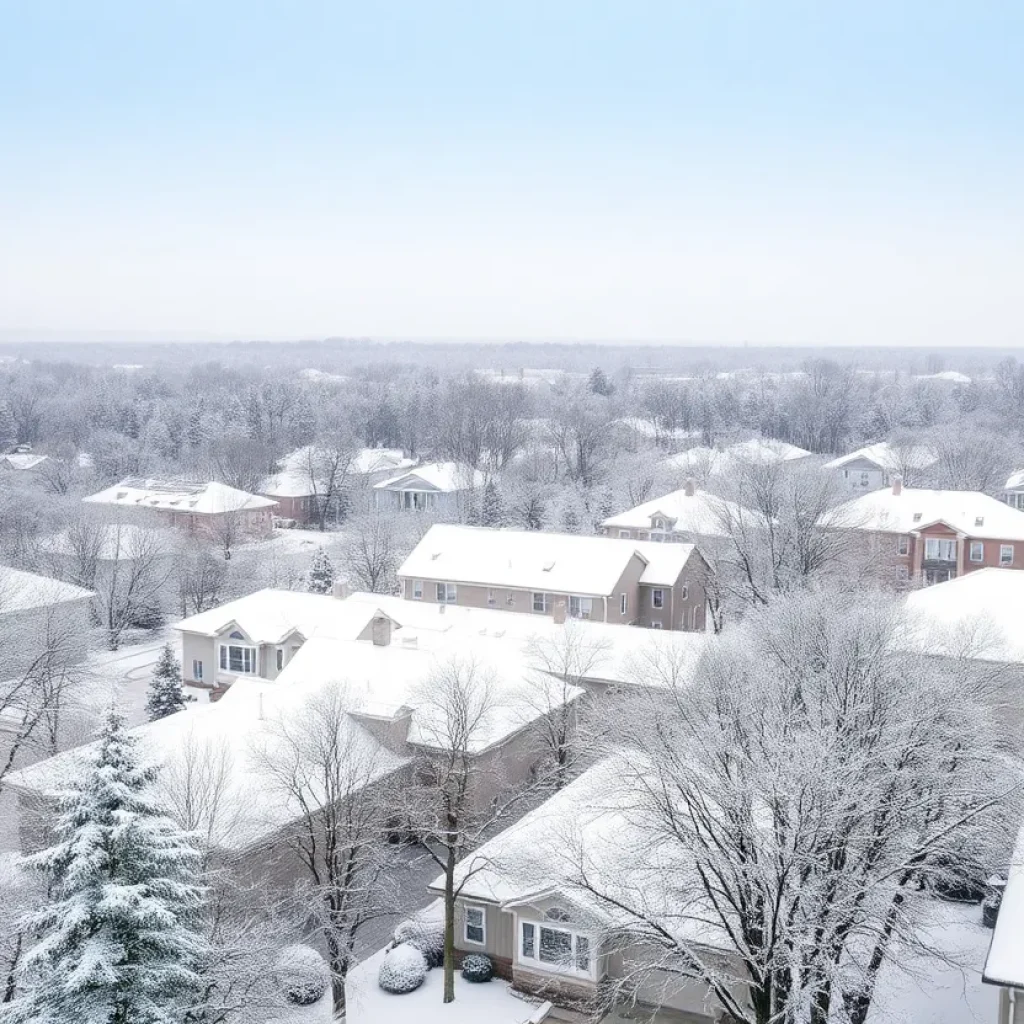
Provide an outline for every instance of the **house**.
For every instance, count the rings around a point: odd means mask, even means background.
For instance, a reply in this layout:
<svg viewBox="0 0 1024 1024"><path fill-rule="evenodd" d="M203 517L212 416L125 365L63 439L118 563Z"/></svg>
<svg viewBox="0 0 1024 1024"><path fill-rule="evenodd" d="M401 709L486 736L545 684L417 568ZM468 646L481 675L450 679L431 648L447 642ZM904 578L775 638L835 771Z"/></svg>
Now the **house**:
<svg viewBox="0 0 1024 1024"><path fill-rule="evenodd" d="M680 862L682 854L669 845L644 857L626 837L636 828L632 820L641 805L634 773L613 756L593 766L552 797L457 864L455 951L458 959L476 952L490 956L497 974L525 993L541 996L574 1015L558 1019L580 1019L596 1011L612 1011L608 1019L618 1020L612 1004L619 1000L628 1004L627 1018L708 1024L727 1019L723 1008L703 983L681 970L673 974L655 969L659 954L639 933L628 911L615 907L616 898L629 905L641 890L646 919L671 932L738 977L743 973L732 960L726 932L714 923L715 911L702 903L698 884L681 900L677 889L693 869ZM428 886L433 893L443 893L443 875ZM589 885L584 885L578 867L585 863ZM743 992L737 982L732 994L742 1003Z"/></svg>
<svg viewBox="0 0 1024 1024"><path fill-rule="evenodd" d="M870 492L834 508L819 520L820 528L849 531L852 543L860 543L865 559L875 559L882 574L903 583L932 585L987 567L1024 569L1024 513L980 492L905 488L897 476L890 488Z"/></svg>
<svg viewBox="0 0 1024 1024"><path fill-rule="evenodd" d="M1024 510L1024 470L1017 470L1010 475L1003 488L1002 495L1003 500L1011 507L1020 510Z"/></svg>
<svg viewBox="0 0 1024 1024"><path fill-rule="evenodd" d="M693 544L665 545L590 536L434 524L397 571L403 597L409 601L507 610L534 616L568 617L645 626L656 629L704 630L706 617L706 587L711 569Z"/></svg>
<svg viewBox="0 0 1024 1024"><path fill-rule="evenodd" d="M265 478L259 486L259 493L277 502L276 515L302 523L317 519L317 501L329 501L334 506L332 518L337 518L345 496L340 492L355 485L368 486L393 477L398 473L415 465L415 460L406 458L400 449L365 448L340 455L340 465L334 451L307 445L290 453L278 462L278 472Z"/></svg>
<svg viewBox="0 0 1024 1024"><path fill-rule="evenodd" d="M705 480L711 475L726 475L749 466L792 466L812 457L813 453L797 446L771 438L756 438L719 449L697 446L671 456L664 461L668 468Z"/></svg>
<svg viewBox="0 0 1024 1024"><path fill-rule="evenodd" d="M30 471L37 469L48 460L49 456L42 454L34 454L30 452L16 452L0 455L0 470Z"/></svg>
<svg viewBox="0 0 1024 1024"><path fill-rule="evenodd" d="M214 756L227 765L217 803L229 827L215 828L205 820L200 827L214 837L218 851L249 871L266 871L290 886L299 868L286 842L290 829L302 822L299 806L273 787L260 768L256 750L272 757L283 733L300 727L309 702L337 687L344 704L337 749L358 759L365 785L408 785L413 768L434 756L448 744L446 715L432 698L432 682L454 664L469 666L485 680L491 700L475 725L468 753L479 772L471 798L481 807L490 805L498 787L513 788L527 784L538 762L538 728L544 717L573 709L584 690L549 676L543 695L531 703L519 699L529 666L528 652L519 638L476 634L466 630L404 633L400 625L374 609L372 595L357 601L302 594L319 601L322 629L304 640L270 681L251 672L239 673L217 703L203 703L132 730L143 754L183 785L183 759ZM79 747L11 774L6 782L18 794L24 848L36 846L50 811L46 797L80 762L86 748ZM248 635L274 635L290 643L289 614L281 614L280 595L265 594L245 615L225 605L218 618L242 619ZM255 650L251 664L261 668L261 651ZM354 633L360 622L368 622L369 629Z"/></svg>
<svg viewBox="0 0 1024 1024"><path fill-rule="evenodd" d="M644 503L604 520L600 525L600 532L605 536L636 540L659 542L692 543L708 538L728 537L729 522L734 522L743 516L744 510L735 504L698 488L693 479L688 479L683 488Z"/></svg>
<svg viewBox="0 0 1024 1024"><path fill-rule="evenodd" d="M174 627L181 634L183 678L187 684L221 691L241 678L276 679L306 641L314 636L326 635L351 640L372 640L372 622L383 614L371 604L343 601L328 595L282 590L264 589L181 620Z"/></svg>
<svg viewBox="0 0 1024 1024"><path fill-rule="evenodd" d="M995 1021L999 1024L1024 1024L1024 943L1020 940L1024 932L1024 828L1021 829L1013 852L1006 883L982 975L983 982L999 989L999 1001Z"/></svg>
<svg viewBox="0 0 1024 1024"><path fill-rule="evenodd" d="M270 537L272 533L272 511L277 505L277 501L233 488L218 482L201 484L138 478L127 478L120 483L82 499L86 503L121 508L144 510L161 524L179 529L223 543L226 549L239 540Z"/></svg>
<svg viewBox="0 0 1024 1024"><path fill-rule="evenodd" d="M434 462L418 466L374 485L377 507L385 511L426 511L444 515L457 515L468 496L486 484L484 473L455 462Z"/></svg>
<svg viewBox="0 0 1024 1024"><path fill-rule="evenodd" d="M58 670L81 661L87 652L90 622L91 591L56 579L0 565L0 656L4 678L13 679L41 669Z"/></svg>
<svg viewBox="0 0 1024 1024"><path fill-rule="evenodd" d="M822 469L836 474L841 480L844 487L856 492L870 491L891 485L895 476L900 476L906 484L917 483L925 471L937 462L937 458L928 448L918 445L901 445L883 442L865 447L825 463Z"/></svg>

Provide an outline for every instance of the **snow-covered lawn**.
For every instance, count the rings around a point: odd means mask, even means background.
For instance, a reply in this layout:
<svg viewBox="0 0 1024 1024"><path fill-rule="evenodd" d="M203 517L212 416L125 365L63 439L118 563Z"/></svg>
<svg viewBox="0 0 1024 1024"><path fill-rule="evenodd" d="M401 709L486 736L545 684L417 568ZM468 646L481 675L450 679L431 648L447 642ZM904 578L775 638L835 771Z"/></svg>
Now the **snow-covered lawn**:
<svg viewBox="0 0 1024 1024"><path fill-rule="evenodd" d="M414 992L403 995L391 995L380 989L376 981L380 965L385 954L382 950L353 969L349 976L347 988L348 1012L345 1024L525 1024L540 1004L513 993L507 982L497 979L481 984L466 983L457 972L455 980L455 1003L445 1005L442 1001L443 973L439 968L429 971L423 984ZM318 1024L329 1019L329 1014L324 1017L310 1017L307 1024Z"/></svg>
<svg viewBox="0 0 1024 1024"><path fill-rule="evenodd" d="M997 1021L998 989L981 983L981 972L993 931L980 926L981 910L978 905L962 905L935 901L931 908L932 920L925 939L933 948L928 956L920 954L907 958L905 951L894 949L892 959L901 961L902 970L887 964L879 979L879 987L869 1015L869 1024L993 1024Z"/></svg>

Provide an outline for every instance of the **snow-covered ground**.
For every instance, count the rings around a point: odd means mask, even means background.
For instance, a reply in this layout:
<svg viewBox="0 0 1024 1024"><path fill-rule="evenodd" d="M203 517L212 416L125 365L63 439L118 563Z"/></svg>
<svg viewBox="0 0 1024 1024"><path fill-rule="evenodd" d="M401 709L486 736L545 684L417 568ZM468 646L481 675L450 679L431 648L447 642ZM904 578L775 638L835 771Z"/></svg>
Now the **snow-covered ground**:
<svg viewBox="0 0 1024 1024"><path fill-rule="evenodd" d="M993 1024L997 1021L998 989L981 983L981 973L992 934L992 930L981 927L981 906L935 902L930 907L931 922L923 938L932 946L931 954L908 956L906 950L894 949L891 960L901 964L899 969L891 962L884 968L879 979L879 987L869 1015L869 1024Z"/></svg>

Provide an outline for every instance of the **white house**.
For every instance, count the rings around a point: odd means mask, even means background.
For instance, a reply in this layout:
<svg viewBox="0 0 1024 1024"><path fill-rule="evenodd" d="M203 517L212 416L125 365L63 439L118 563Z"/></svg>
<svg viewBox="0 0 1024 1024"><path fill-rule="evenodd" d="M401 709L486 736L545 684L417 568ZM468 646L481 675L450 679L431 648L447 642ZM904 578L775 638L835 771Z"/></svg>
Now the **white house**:
<svg viewBox="0 0 1024 1024"><path fill-rule="evenodd" d="M375 489L377 508L389 511L424 511L453 516L458 513L466 496L485 485L486 481L483 472L455 462L434 462L417 466L376 484Z"/></svg>
<svg viewBox="0 0 1024 1024"><path fill-rule="evenodd" d="M605 536L659 542L693 543L705 538L728 537L728 524L751 514L736 504L700 489L691 478L683 488L643 503L633 508L605 519L599 526Z"/></svg>

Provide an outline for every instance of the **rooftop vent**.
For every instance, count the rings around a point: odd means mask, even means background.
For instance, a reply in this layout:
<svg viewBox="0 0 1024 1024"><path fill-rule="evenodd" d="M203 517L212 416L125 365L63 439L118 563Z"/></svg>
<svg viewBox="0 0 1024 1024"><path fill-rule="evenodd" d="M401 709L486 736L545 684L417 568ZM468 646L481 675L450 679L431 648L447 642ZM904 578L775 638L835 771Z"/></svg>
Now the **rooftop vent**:
<svg viewBox="0 0 1024 1024"><path fill-rule="evenodd" d="M544 564L543 569L544 572L550 572L554 567L555 563L554 559Z"/></svg>
<svg viewBox="0 0 1024 1024"><path fill-rule="evenodd" d="M975 527L979 527L984 525L984 516L979 516L975 518Z"/></svg>
<svg viewBox="0 0 1024 1024"><path fill-rule="evenodd" d="M441 552L439 551L431 554L431 561L435 560L440 557Z"/></svg>
<svg viewBox="0 0 1024 1024"><path fill-rule="evenodd" d="M913 514L913 521L918 522L922 519L922 512L917 512Z"/></svg>

